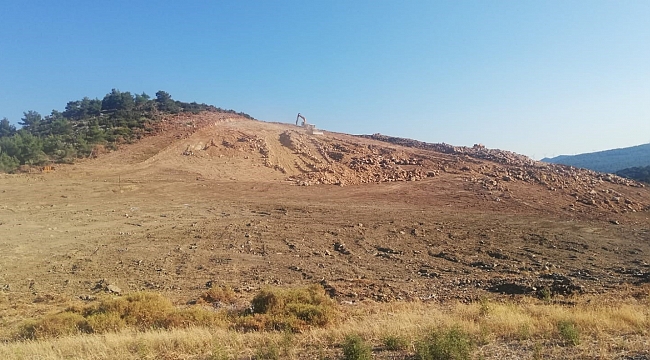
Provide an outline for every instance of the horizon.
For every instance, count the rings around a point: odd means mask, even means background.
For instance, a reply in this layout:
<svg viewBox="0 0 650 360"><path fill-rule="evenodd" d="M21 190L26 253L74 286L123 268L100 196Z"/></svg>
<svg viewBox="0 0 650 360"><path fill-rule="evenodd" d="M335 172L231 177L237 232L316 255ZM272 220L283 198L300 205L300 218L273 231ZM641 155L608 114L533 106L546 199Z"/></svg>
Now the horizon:
<svg viewBox="0 0 650 360"><path fill-rule="evenodd" d="M4 3L0 42L4 56L0 58L0 115L17 124L25 111L34 110L44 116L86 96L100 99L112 89L152 95L160 89L168 92L177 100L202 103L243 112L263 121L292 123L299 111L320 129L353 134L379 133L434 143L471 146L475 143L523 154L536 159L617 149L650 143L650 69L649 26L650 2L615 3L603 1L552 2L423 2L394 3L389 1L329 2L194 2L183 5L151 2L98 4L73 1L66 5Z"/></svg>

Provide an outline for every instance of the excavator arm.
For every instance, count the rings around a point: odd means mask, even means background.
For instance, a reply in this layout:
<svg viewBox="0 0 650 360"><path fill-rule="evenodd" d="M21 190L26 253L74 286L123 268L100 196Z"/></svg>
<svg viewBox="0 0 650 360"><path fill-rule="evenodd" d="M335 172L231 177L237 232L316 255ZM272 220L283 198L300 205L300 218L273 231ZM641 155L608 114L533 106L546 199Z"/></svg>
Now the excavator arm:
<svg viewBox="0 0 650 360"><path fill-rule="evenodd" d="M296 120L296 125L298 125L299 121L299 119L302 119L302 126L306 126L305 125L307 122L306 118L299 113L298 114Z"/></svg>

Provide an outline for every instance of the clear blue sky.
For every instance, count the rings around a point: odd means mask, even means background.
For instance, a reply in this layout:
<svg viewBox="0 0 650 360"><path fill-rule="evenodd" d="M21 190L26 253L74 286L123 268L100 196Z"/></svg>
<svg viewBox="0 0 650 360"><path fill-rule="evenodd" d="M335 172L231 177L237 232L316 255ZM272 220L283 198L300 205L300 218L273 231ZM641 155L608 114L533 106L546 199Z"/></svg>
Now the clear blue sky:
<svg viewBox="0 0 650 360"><path fill-rule="evenodd" d="M203 102L248 113L261 120L292 122L299 111L320 128L347 133L380 133L429 141L471 146L475 143L522 153L536 158L630 146L650 142L650 1L380 1L141 1L20 1L0 0L0 116L17 123L25 110L35 110L46 116L52 109L63 110L67 102L87 96L101 98L112 89L151 94L163 89L179 100Z"/></svg>

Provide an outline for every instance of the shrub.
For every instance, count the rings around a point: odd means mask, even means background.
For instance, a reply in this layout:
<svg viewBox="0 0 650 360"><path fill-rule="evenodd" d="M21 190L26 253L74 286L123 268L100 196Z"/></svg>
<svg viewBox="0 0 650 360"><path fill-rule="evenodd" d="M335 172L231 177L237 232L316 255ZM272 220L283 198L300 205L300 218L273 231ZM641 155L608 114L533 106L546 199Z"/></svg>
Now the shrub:
<svg viewBox="0 0 650 360"><path fill-rule="evenodd" d="M229 287L225 286L215 287L211 288L204 293L200 298L203 301L214 304L215 303L223 303L232 304L235 300L235 294L233 290Z"/></svg>
<svg viewBox="0 0 650 360"><path fill-rule="evenodd" d="M188 308L176 310L166 316L164 327L167 328L180 328L194 326L219 327L225 327L226 319L224 312L216 312L210 309L207 309L200 306L193 306Z"/></svg>
<svg viewBox="0 0 650 360"><path fill-rule="evenodd" d="M104 299L99 304L82 308L72 307L61 313L46 316L40 319L23 323L15 337L22 339L37 339L84 333L100 333L115 332L130 326L142 330L157 328L178 328L192 326L223 326L225 322L225 313L217 312L197 306L184 309L176 309L169 300L156 293L141 292L118 298Z"/></svg>
<svg viewBox="0 0 650 360"><path fill-rule="evenodd" d="M237 327L247 330L276 330L298 332L313 326L322 327L333 322L337 313L334 301L327 296L323 288L318 285L314 285L306 288L286 289L270 289L264 290L254 297L251 303L250 313L238 319Z"/></svg>
<svg viewBox="0 0 650 360"><path fill-rule="evenodd" d="M257 350L254 359L257 360L276 360L280 359L280 352L276 344L265 344Z"/></svg>
<svg viewBox="0 0 650 360"><path fill-rule="evenodd" d="M569 320L563 320L558 322L557 326L560 335L567 345L574 346L579 345L580 341L580 336L579 331L575 323Z"/></svg>
<svg viewBox="0 0 650 360"><path fill-rule="evenodd" d="M444 332L440 331L433 331L423 340L418 343L416 347L416 351L417 359L424 360L459 360L470 359L472 345L469 335L458 328L455 327Z"/></svg>
<svg viewBox="0 0 650 360"><path fill-rule="evenodd" d="M537 291L537 295L539 299L544 300L542 301L550 302L552 298L552 294L549 288L544 287Z"/></svg>
<svg viewBox="0 0 650 360"><path fill-rule="evenodd" d="M99 313L90 315L86 318L90 331L90 332L97 333L116 332L122 329L126 326L126 322L122 318L120 314L111 312L112 313Z"/></svg>
<svg viewBox="0 0 650 360"><path fill-rule="evenodd" d="M172 303L160 294L147 292L141 292L132 294L125 297L102 300L98 306L85 309L84 314L88 318L102 314L115 314L121 318L127 325L136 327L141 330L156 328L167 328L168 316L173 313L175 309Z"/></svg>
<svg viewBox="0 0 650 360"><path fill-rule="evenodd" d="M358 335L354 334L355 335L348 335L345 340L342 346L343 350L344 360L370 360L372 357L372 351L370 346Z"/></svg>
<svg viewBox="0 0 650 360"><path fill-rule="evenodd" d="M49 337L55 337L71 335L75 335L84 332L88 332L88 326L84 317L79 314L65 311L61 313L48 315L37 321L31 321L24 324L20 329L17 338L34 340Z"/></svg>
<svg viewBox="0 0 650 360"><path fill-rule="evenodd" d="M389 335L383 339L383 343L386 349L389 350L394 351L403 350L407 348L408 346L408 340L405 338L400 336L394 335Z"/></svg>

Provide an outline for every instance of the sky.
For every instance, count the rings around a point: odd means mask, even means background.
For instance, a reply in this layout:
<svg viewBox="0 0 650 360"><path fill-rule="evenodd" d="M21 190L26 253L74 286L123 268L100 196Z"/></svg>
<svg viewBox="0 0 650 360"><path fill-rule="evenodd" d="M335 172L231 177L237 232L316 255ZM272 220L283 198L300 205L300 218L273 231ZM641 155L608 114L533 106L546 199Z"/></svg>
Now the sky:
<svg viewBox="0 0 650 360"><path fill-rule="evenodd" d="M102 98L113 89L153 95L162 89L178 100L210 104L247 113L263 121L294 122L298 111L323 130L357 134L379 133L437 143L470 146L476 143L524 154L536 159L631 146L650 142L650 1L564 1L466 1L366 0L156 1L62 1L0 0L0 115L17 124L25 111L34 110L46 116L54 109L63 110L67 102L84 98Z"/></svg>

